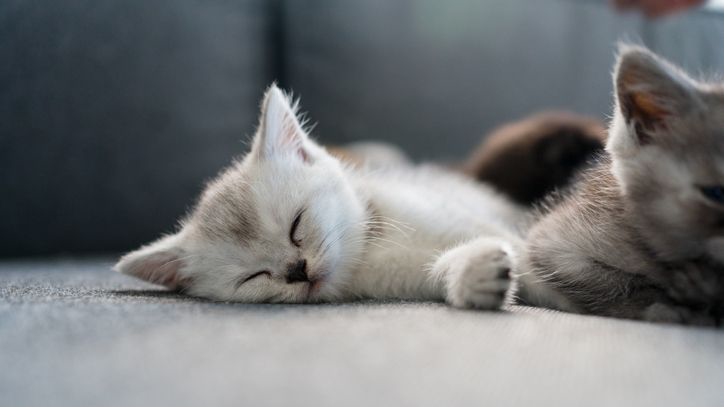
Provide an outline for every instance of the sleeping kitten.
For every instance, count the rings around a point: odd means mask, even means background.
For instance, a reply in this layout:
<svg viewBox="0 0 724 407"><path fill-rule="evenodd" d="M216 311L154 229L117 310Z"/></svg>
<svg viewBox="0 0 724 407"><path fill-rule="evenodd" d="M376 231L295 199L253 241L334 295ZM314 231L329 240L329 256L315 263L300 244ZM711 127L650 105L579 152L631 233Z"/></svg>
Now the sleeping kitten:
<svg viewBox="0 0 724 407"><path fill-rule="evenodd" d="M567 196L549 204L548 212L532 227L527 239L527 253L523 262L523 296L525 301L575 312L627 318L709 325L718 323L724 298L724 114L724 85L697 82L669 63L642 48L622 46L615 74L616 107L607 145L608 155L602 156L594 168L584 173Z"/></svg>
<svg viewBox="0 0 724 407"><path fill-rule="evenodd" d="M297 116L297 107L276 87L272 85L264 97L260 121L250 152L209 184L196 207L182 222L178 231L125 256L115 265L115 270L195 296L225 301L254 302L293 302L343 301L362 298L385 299L443 299L454 306L499 309L514 287L509 274L515 262L515 248L523 244L516 226L523 213L519 208L487 188L463 177L434 167L392 166L388 169L358 169L346 166L309 138Z"/></svg>

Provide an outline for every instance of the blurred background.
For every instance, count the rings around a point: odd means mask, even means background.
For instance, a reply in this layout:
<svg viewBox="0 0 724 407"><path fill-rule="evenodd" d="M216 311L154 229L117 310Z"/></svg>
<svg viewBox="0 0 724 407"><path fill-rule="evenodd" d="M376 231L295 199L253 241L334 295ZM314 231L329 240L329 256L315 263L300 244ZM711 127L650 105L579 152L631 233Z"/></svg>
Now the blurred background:
<svg viewBox="0 0 724 407"><path fill-rule="evenodd" d="M273 80L302 98L302 108L317 125L313 135L327 145L370 139L395 143L417 160L455 160L466 156L485 133L500 124L541 110L564 109L605 119L612 105L610 77L617 40L640 42L691 71L706 74L724 71L724 16L720 1L677 15L650 21L637 13L619 14L604 0L461 0L450 2L431 0L73 0L53 1L3 0L0 4L0 192L0 257L121 252L172 230L177 219L192 205L204 182L246 149L245 142L254 131L259 101L266 86Z"/></svg>

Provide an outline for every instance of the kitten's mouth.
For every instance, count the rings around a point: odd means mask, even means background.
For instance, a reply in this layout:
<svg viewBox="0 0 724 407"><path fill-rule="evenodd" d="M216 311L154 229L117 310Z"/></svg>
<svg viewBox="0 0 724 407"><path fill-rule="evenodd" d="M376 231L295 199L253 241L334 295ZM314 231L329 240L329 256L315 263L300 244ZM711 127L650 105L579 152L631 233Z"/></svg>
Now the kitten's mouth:
<svg viewBox="0 0 724 407"><path fill-rule="evenodd" d="M308 300L315 296L319 293L321 289L321 285L322 285L324 281L324 276L320 276L316 278L311 280L310 281L307 287L307 294L306 299Z"/></svg>

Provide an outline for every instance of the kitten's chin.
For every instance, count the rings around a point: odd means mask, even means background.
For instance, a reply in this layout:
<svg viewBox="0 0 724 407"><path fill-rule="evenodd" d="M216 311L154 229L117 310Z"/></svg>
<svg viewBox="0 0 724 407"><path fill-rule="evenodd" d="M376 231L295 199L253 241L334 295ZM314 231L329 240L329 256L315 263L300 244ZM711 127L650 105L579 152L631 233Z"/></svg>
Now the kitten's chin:
<svg viewBox="0 0 724 407"><path fill-rule="evenodd" d="M324 284L323 278L321 278L313 281L308 285L307 294L307 299L311 299L319 295L320 292L323 284Z"/></svg>
<svg viewBox="0 0 724 407"><path fill-rule="evenodd" d="M321 276L317 278L312 280L307 286L306 291L305 302L310 303L316 303L325 301L330 295L331 290L330 282L327 276Z"/></svg>

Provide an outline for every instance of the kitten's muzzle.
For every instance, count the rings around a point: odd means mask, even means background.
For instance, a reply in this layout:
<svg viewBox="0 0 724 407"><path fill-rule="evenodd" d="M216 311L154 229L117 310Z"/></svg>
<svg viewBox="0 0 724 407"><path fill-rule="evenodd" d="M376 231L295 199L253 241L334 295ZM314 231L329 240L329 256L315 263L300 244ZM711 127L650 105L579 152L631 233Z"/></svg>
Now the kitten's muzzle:
<svg viewBox="0 0 724 407"><path fill-rule="evenodd" d="M303 259L289 265L288 264L286 279L287 283L305 282L309 282L309 278L307 274L307 264L306 259Z"/></svg>

